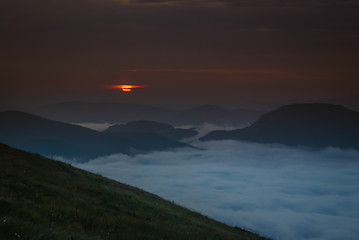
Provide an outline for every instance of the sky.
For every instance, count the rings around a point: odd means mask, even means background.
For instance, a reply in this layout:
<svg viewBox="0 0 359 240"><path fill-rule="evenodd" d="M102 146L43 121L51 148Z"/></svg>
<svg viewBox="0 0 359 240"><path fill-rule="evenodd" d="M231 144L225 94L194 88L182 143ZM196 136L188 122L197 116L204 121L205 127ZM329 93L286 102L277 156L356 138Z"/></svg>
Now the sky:
<svg viewBox="0 0 359 240"><path fill-rule="evenodd" d="M290 148L278 145L269 145L230 141L192 143L204 150L192 149L179 149L175 151L156 152L134 156L128 156L119 154L103 157L84 163L72 164L77 167L144 189L176 203L233 226L238 226L277 240L335 240L339 239L354 240L358 239L359 233L359 189L358 185L359 177L359 152L352 150L344 150L329 148L318 151L309 151L297 148Z"/></svg>
<svg viewBox="0 0 359 240"><path fill-rule="evenodd" d="M155 0L151 1L135 0L31 0L6 0L0 2L0 50L1 78L0 103L14 105L38 105L62 101L125 102L141 103L172 108L194 107L203 104L216 104L232 108L236 107L267 108L293 102L319 101L337 103L359 109L358 79L359 29L359 0L235 0ZM134 84L147 86L128 92L105 87L114 84Z"/></svg>

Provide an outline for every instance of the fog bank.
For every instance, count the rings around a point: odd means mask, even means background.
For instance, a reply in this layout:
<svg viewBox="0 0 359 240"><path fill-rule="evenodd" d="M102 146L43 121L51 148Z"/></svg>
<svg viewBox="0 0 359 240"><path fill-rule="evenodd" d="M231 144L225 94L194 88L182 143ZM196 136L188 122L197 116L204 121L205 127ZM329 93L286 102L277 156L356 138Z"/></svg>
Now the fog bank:
<svg viewBox="0 0 359 240"><path fill-rule="evenodd" d="M73 123L74 125L78 125L84 127L89 128L93 130L99 131L103 131L107 129L109 127L115 124L109 123Z"/></svg>
<svg viewBox="0 0 359 240"><path fill-rule="evenodd" d="M184 149L171 152L159 152L131 157L120 154L99 158L83 164L73 164L77 167L138 187L189 208L231 225L245 228L275 239L322 239L331 240L342 239L353 240L359 238L359 152L350 150L346 151L330 148L322 151L314 152L274 145L267 145L229 141L198 143L193 144L206 150Z"/></svg>

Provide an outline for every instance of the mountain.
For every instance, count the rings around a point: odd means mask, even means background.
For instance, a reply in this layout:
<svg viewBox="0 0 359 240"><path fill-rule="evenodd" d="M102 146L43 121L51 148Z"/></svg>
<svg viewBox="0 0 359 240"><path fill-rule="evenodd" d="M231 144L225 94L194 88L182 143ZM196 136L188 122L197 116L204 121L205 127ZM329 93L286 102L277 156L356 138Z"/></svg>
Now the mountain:
<svg viewBox="0 0 359 240"><path fill-rule="evenodd" d="M202 138L203 141L210 140L222 140L227 139L240 140L263 143L278 143L293 146L304 146L316 148L321 148L330 146L342 148L348 148L359 149L359 112L350 110L342 106L329 104L314 103L312 104L296 104L284 106L276 110L264 115L257 121L247 128L228 131L215 131L210 133Z"/></svg>
<svg viewBox="0 0 359 240"><path fill-rule="evenodd" d="M80 240L113 239L197 239L259 239L265 239L257 235L238 228L234 228L164 200L153 194L148 193L141 190L73 167L67 164L45 158L41 156L14 149L0 143L0 233L1 239L76 239Z"/></svg>
<svg viewBox="0 0 359 240"><path fill-rule="evenodd" d="M134 121L126 124L114 125L105 130L106 133L126 133L124 132L131 133L152 133L160 135L173 140L179 140L196 136L199 133L193 129L186 129L176 128L168 124L145 120L141 120L137 121Z"/></svg>
<svg viewBox="0 0 359 240"><path fill-rule="evenodd" d="M192 125L197 126L205 123L209 123L221 125L247 125L258 119L263 112L243 109L228 110L219 106L211 105L204 105L196 108L184 110L172 110L145 105L125 103L97 103L75 102L66 102L62 103L46 105L26 110L29 112L43 117L69 123L120 123L125 123L140 120L147 120L168 123L172 125Z"/></svg>
<svg viewBox="0 0 359 240"><path fill-rule="evenodd" d="M142 134L138 133L134 134L120 134L112 135L96 131L76 125L50 120L27 113L14 111L0 112L0 141L9 145L29 151L49 156L59 156L74 159L80 161L85 161L97 157L117 153L131 154L139 152L144 152L158 150L165 150L180 147L190 146L173 140L171 141L157 134Z"/></svg>
<svg viewBox="0 0 359 240"><path fill-rule="evenodd" d="M203 105L196 108L185 110L179 113L178 119L179 123L184 125L188 124L195 125L200 125L204 123L210 123L218 125L230 125L234 126L247 125L253 122L258 119L263 112L251 110L243 109L239 109L231 110L215 105Z"/></svg>
<svg viewBox="0 0 359 240"><path fill-rule="evenodd" d="M43 117L69 123L86 123L90 122L95 123L105 123L103 122L114 123L128 122L136 120L143 119L156 121L160 121L161 119L168 120L167 117L173 115L173 111L146 105L126 103L117 103L105 102L99 103L77 102L62 102L64 103L51 104L29 109L30 112Z"/></svg>

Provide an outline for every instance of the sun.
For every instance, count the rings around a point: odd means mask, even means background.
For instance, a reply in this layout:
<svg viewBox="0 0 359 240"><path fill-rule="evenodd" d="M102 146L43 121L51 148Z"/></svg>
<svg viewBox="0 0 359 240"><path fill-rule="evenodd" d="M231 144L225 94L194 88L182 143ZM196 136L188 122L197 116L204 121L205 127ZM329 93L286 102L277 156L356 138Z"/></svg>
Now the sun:
<svg viewBox="0 0 359 240"><path fill-rule="evenodd" d="M112 85L109 87L116 89L120 89L124 92L131 92L133 89L138 88L143 88L147 86L141 85Z"/></svg>

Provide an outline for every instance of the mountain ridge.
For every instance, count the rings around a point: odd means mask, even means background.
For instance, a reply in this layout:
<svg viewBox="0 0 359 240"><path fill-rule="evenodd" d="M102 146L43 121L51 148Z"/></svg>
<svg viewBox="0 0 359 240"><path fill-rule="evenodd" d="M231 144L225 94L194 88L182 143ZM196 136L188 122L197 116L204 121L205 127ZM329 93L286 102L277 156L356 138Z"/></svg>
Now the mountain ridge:
<svg viewBox="0 0 359 240"><path fill-rule="evenodd" d="M126 134L118 134L115 136L89 129L84 127L47 119L28 113L15 111L0 112L0 141L15 147L49 156L59 156L84 161L98 157L117 153L130 154L134 154L137 152L145 152L161 150L167 150L172 148L185 147L191 146L174 140L167 139L160 135L148 133L142 135L136 134L136 137Z"/></svg>
<svg viewBox="0 0 359 240"><path fill-rule="evenodd" d="M147 120L167 123L175 126L188 125L198 126L204 123L209 123L221 125L247 125L257 119L264 111L259 111L243 109L237 109L231 110L215 105L202 105L198 107L181 110L176 110L157 107L146 105L131 103L122 103L102 102L98 103L82 102L61 102L63 103L50 104L28 109L28 112L51 119L69 123L83 123L87 122L98 123L125 123L140 120Z"/></svg>
<svg viewBox="0 0 359 240"><path fill-rule="evenodd" d="M179 141L179 140L196 136L199 133L193 128L188 129L176 128L168 124L154 121L144 120L140 120L122 124L118 124L108 127L104 132L109 134L122 133L135 133L133 132L140 133L152 133L164 136L166 138Z"/></svg>
<svg viewBox="0 0 359 240"><path fill-rule="evenodd" d="M221 140L228 139L264 143L278 143L291 146L304 146L316 148L320 148L332 146L342 148L350 148L359 149L359 112L354 111L339 105L316 103L310 103L306 104L296 104L286 105L275 110L265 114L250 126L243 129L239 129L230 131L213 131L199 140L203 141L212 140Z"/></svg>

